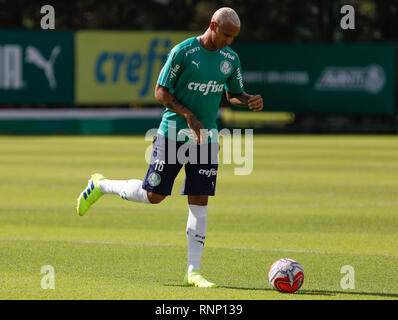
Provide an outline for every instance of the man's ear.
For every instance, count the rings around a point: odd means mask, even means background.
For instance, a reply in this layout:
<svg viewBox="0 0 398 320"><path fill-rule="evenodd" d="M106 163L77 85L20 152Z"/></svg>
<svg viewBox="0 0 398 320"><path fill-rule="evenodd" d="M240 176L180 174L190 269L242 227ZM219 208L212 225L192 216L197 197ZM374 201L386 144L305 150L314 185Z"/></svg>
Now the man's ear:
<svg viewBox="0 0 398 320"><path fill-rule="evenodd" d="M215 21L211 21L210 24L210 28L212 31L216 28L217 24Z"/></svg>

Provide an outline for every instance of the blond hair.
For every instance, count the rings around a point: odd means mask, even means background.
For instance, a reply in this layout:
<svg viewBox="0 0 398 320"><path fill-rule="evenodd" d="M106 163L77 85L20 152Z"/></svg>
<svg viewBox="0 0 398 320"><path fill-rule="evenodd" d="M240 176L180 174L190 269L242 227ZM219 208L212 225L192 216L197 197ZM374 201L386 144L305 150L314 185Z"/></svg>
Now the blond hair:
<svg viewBox="0 0 398 320"><path fill-rule="evenodd" d="M223 8L218 9L213 15L211 20L221 24L229 22L235 26L240 28L240 20L238 14L231 8L227 7L223 7Z"/></svg>

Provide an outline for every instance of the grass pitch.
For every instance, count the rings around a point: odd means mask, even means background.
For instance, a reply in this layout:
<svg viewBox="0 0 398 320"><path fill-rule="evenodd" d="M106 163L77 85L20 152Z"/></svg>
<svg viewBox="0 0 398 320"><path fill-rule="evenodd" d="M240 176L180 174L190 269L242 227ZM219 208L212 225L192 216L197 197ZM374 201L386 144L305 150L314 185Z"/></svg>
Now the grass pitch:
<svg viewBox="0 0 398 320"><path fill-rule="evenodd" d="M234 176L235 165L220 165L218 177L216 196L210 199L208 210L208 230L201 271L210 280L221 286L215 289L186 288L181 285L186 267L186 242L185 228L187 216L186 198L180 195L184 174L182 169L175 183L172 195L159 205L134 204L114 196L104 196L81 218L75 212L76 199L92 173L99 172L112 179L144 178L147 168L144 155L150 142L141 137L0 137L0 299L224 299L228 300L309 299L398 299L398 139L394 136L287 136L256 135L254 141L254 171L248 176ZM267 272L273 261L287 256L300 262L306 272L303 287L294 294L281 294L272 289L267 280ZM354 268L355 289L343 289L341 268L347 264ZM41 284L45 274L40 269L47 264L54 268L55 289L42 289Z"/></svg>

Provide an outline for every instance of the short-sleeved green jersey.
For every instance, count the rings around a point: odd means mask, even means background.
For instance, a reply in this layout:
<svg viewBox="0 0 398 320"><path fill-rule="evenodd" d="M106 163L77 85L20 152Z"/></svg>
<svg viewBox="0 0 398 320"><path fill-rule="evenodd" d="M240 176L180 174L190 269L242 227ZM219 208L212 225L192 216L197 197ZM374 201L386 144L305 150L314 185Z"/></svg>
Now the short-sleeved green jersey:
<svg viewBox="0 0 398 320"><path fill-rule="evenodd" d="M169 88L172 95L185 107L192 111L198 120L203 124L204 128L209 130L217 128L216 122L220 103L224 88L229 92L239 94L244 91L241 67L238 55L229 47L213 51L206 50L200 43L198 37L192 37L176 45L170 52L167 60L160 73L157 84ZM180 130L188 128L186 119L180 115L166 108L163 114L158 133L168 137L168 128L175 128L177 135ZM175 121L176 126L173 125Z"/></svg>

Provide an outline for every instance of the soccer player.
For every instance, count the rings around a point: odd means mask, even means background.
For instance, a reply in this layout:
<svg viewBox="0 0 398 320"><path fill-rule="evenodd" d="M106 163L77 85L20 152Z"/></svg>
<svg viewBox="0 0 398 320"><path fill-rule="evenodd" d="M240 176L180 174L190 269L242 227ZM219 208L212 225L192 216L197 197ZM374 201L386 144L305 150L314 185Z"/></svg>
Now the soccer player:
<svg viewBox="0 0 398 320"><path fill-rule="evenodd" d="M205 279L200 273L200 265L206 234L208 196L214 196L218 165L217 161L219 148L218 142L211 138L210 133L217 128L216 121L220 102L224 88L228 101L232 104L250 108L254 111L262 111L263 101L261 95L249 95L244 91L240 61L238 56L229 46L240 31L240 19L233 9L225 7L214 12L208 29L202 35L190 38L175 46L169 54L167 60L160 73L155 90L155 97L165 108L157 134L153 142L153 150L148 171L143 182L137 179L123 180L110 180L97 173L92 175L87 186L80 195L77 202L77 211L81 216L104 194L115 194L126 200L151 204L157 204L170 195L174 181L183 165L186 175L182 193L188 197L188 217L186 230L188 243L187 268L183 283L188 286L207 287L215 287L215 284ZM179 139L179 133L191 133L190 138Z"/></svg>

